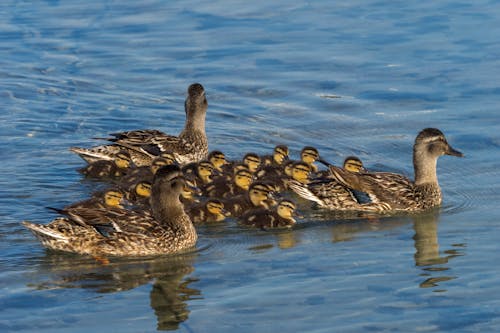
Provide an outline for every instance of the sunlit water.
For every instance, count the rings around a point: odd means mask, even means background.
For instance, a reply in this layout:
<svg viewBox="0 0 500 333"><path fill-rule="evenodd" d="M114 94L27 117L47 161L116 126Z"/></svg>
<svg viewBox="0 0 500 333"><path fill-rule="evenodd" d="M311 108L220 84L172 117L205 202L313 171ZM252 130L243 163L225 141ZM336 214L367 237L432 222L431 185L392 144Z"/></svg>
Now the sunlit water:
<svg viewBox="0 0 500 333"><path fill-rule="evenodd" d="M0 331L67 332L146 332L171 329L183 332L357 332L364 331L485 332L500 331L500 268L497 262L500 185L499 59L500 3L493 1L458 2L454 1L382 2L368 0L343 2L237 1L218 3L211 1L51 1L3 1L0 7L0 94L3 106L0 115L1 156L0 199ZM423 215L346 220L299 203L305 218L291 231L271 232L243 229L232 223L200 228L198 251L189 255L162 258L113 260L105 266L88 257L48 252L19 224L23 219L47 224L54 216L45 206L59 207L87 197L98 184L83 180L75 170L85 163L67 150L71 146L92 146L92 139L120 129L157 128L176 135L184 124L183 103L187 86L195 81L205 85L209 106L207 128L211 149L219 149L235 160L247 152L270 153L275 144L289 144L294 158L304 145L316 146L324 158L338 164L352 153L362 158L368 168L395 171L412 175L411 148L415 136L424 126L443 129L452 145L466 154L466 158L442 157L437 171L444 194L443 208Z"/></svg>

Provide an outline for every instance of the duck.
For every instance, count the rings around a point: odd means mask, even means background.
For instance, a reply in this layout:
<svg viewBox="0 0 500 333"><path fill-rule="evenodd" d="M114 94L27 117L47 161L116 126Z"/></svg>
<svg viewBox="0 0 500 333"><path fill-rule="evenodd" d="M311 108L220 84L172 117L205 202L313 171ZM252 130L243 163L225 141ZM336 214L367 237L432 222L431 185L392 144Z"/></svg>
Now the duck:
<svg viewBox="0 0 500 333"><path fill-rule="evenodd" d="M275 205L275 201L272 195L274 188L270 185L264 182L254 181L250 186L248 191L244 193L227 199L223 201L226 210L230 213L232 217L238 217L245 213L248 210L260 207L269 208Z"/></svg>
<svg viewBox="0 0 500 333"><path fill-rule="evenodd" d="M385 212L399 211L414 212L427 210L442 205L442 194L437 175L437 161L440 156L447 155L458 157L464 157L463 153L453 148L448 142L442 131L436 128L425 128L418 133L414 142L413 151L414 181L403 175L390 172L366 172L356 173L331 165L329 167L331 173L337 181L348 188L366 193L374 203L385 204Z"/></svg>
<svg viewBox="0 0 500 333"><path fill-rule="evenodd" d="M221 200L214 198L209 198L203 202L193 205L186 211L194 224L212 223L225 221L224 220L231 214L224 209L224 204Z"/></svg>
<svg viewBox="0 0 500 333"><path fill-rule="evenodd" d="M261 208L248 211L241 216L238 221L242 225L260 228L260 229L277 228L290 228L297 223L294 216L299 216L296 212L296 205L291 199L283 199L278 202L277 206L272 209Z"/></svg>
<svg viewBox="0 0 500 333"><path fill-rule="evenodd" d="M313 178L309 183L301 182L294 179L287 181L287 185L289 189L302 198L316 203L321 208L336 211L345 211L368 210L374 211L383 210L383 207L379 207L374 204L367 205L362 207L357 195L349 188L341 184L335 179L331 178L329 171L324 176ZM360 159L353 156L349 156L344 161L344 168L348 168L352 172L361 172L364 170L363 165Z"/></svg>
<svg viewBox="0 0 500 333"><path fill-rule="evenodd" d="M208 197L217 198L227 198L233 196L242 194L248 191L249 187L252 182L254 178L253 174L247 169L242 169L237 171L229 181L226 177L218 177L214 179L203 188L203 192L204 196Z"/></svg>
<svg viewBox="0 0 500 333"><path fill-rule="evenodd" d="M89 178L105 179L112 178L117 178L121 177L125 175L129 172L131 164L131 157L129 153L125 150L121 150L115 155L114 155L112 160L100 160L94 161L90 163L86 166L82 168L78 169L78 172Z"/></svg>
<svg viewBox="0 0 500 333"><path fill-rule="evenodd" d="M161 152L169 151L173 153L178 163L182 165L203 160L207 158L208 150L208 141L205 129L205 123L206 113L208 106L204 87L198 83L193 83L188 88L187 97L185 101L185 107L186 119L184 128L178 136L169 135L156 129L134 130L115 133L110 134L111 137L104 139L114 143L107 145L103 145L87 148L71 147L70 151L76 153L86 161L91 163L97 160L113 160L114 157L120 150L125 149L130 153L132 160L136 166L140 166L149 165L154 157L159 156Z"/></svg>
<svg viewBox="0 0 500 333"><path fill-rule="evenodd" d="M195 246L198 238L196 230L191 220L185 211L179 197L185 185L184 177L178 165L168 165L159 169L154 178L151 194L151 213L112 209L96 210L100 215L99 221L83 220L79 223L68 217L59 217L46 225L23 221L22 225L31 231L45 247L50 249L87 255L91 255L97 258L105 256L145 256L171 254L188 251ZM108 218L110 231L104 232L99 232L99 228L92 224L101 223L102 218Z"/></svg>

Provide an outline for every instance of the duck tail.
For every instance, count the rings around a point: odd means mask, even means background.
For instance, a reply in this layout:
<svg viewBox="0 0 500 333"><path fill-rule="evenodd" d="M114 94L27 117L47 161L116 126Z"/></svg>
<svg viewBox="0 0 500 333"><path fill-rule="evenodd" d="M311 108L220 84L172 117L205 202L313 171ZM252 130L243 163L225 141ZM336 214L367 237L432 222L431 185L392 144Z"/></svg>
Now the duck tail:
<svg viewBox="0 0 500 333"><path fill-rule="evenodd" d="M121 148L110 146L103 145L105 146L98 146L90 148L70 147L69 150L79 155L83 159L89 163L94 162L98 160L113 160L114 156Z"/></svg>
<svg viewBox="0 0 500 333"><path fill-rule="evenodd" d="M295 193L301 197L307 200L312 201L317 203L321 206L324 204L322 200L316 195L305 185L299 182L294 180L291 180L286 182L287 186Z"/></svg>
<svg viewBox="0 0 500 333"><path fill-rule="evenodd" d="M31 231L39 240L43 245L56 241L61 242L69 242L69 239L63 234L57 230L53 229L46 225L42 225L33 223L28 221L22 221L22 225Z"/></svg>

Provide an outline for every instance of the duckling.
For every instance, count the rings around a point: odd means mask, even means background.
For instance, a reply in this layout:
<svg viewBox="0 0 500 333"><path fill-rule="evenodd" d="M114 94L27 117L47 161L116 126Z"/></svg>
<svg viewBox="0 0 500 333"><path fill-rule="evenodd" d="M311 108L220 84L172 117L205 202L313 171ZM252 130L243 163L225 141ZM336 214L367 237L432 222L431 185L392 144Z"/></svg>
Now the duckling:
<svg viewBox="0 0 500 333"><path fill-rule="evenodd" d="M196 203L200 203L198 197L202 195L203 194L201 189L195 186L193 182L189 179L185 179L186 183L186 185L181 193L180 199L182 203L183 203L185 207L188 207Z"/></svg>
<svg viewBox="0 0 500 333"><path fill-rule="evenodd" d="M225 154L220 151L216 150L215 150L211 152L210 152L207 159L213 165L214 169L218 171L219 173L223 173L224 171L224 167L230 163L226 160Z"/></svg>
<svg viewBox="0 0 500 333"><path fill-rule="evenodd" d="M264 157L262 165L256 172L257 179L268 182L272 183L277 187L278 191L282 191L286 189L283 179L285 175L284 166L288 159L288 147L283 145L279 145L275 147L275 148L272 156Z"/></svg>
<svg viewBox="0 0 500 333"><path fill-rule="evenodd" d="M209 197L218 198L226 198L237 195L242 194L248 191L249 187L253 180L253 176L251 172L247 169L241 169L236 172L233 177L232 181L228 181L226 177L217 177L211 182L206 185L203 190L205 196Z"/></svg>
<svg viewBox="0 0 500 333"><path fill-rule="evenodd" d="M185 183L183 175L179 167L175 165L161 167L155 175L151 195L151 214L126 210L98 210L101 214L98 222L108 217L111 230L106 233L97 232L95 225L96 221L84 220L78 223L68 217L55 219L51 223L44 225L23 221L22 224L32 232L40 241L42 245L50 249L83 254L89 254L97 257L110 255L119 256L144 256L176 253L187 250L195 246L197 239L197 233L179 198Z"/></svg>
<svg viewBox="0 0 500 333"><path fill-rule="evenodd" d="M344 169L353 172L365 172L366 170L361 159L355 156L349 156L344 159L343 166ZM327 170L323 170L316 173L314 178L331 178L331 174L329 169ZM320 162L328 166L332 165L324 160L320 160Z"/></svg>
<svg viewBox="0 0 500 333"><path fill-rule="evenodd" d="M133 185L126 193L126 198L129 203L135 207L145 209L149 209L149 201L151 194L152 184L148 181L142 180Z"/></svg>
<svg viewBox="0 0 500 333"><path fill-rule="evenodd" d="M289 150L287 146L285 145L277 145L274 149L272 155L267 155L262 157L262 166L272 165L275 166L282 166L283 162L289 159Z"/></svg>
<svg viewBox="0 0 500 333"><path fill-rule="evenodd" d="M206 185L212 181L212 177L216 172L214 166L209 161L205 160L197 163L191 163L183 167L182 170L185 176L185 178L189 180L191 184L195 187L201 188Z"/></svg>
<svg viewBox="0 0 500 333"><path fill-rule="evenodd" d="M311 170L311 172L315 173L318 172L318 167L313 163L321 159L318 151L315 147L309 146L305 146L301 151L300 153L301 161L306 163L310 166Z"/></svg>
<svg viewBox="0 0 500 333"><path fill-rule="evenodd" d="M247 166L250 172L255 173L259 168L261 164L261 160L260 156L255 153L247 153L243 158L242 162Z"/></svg>
<svg viewBox="0 0 500 333"><path fill-rule="evenodd" d="M87 177L103 179L104 178L116 178L126 175L129 169L131 162L131 157L129 153L124 150L120 150L117 154L113 156L113 160L100 160L90 163L86 167L78 169L78 173L79 172Z"/></svg>
<svg viewBox="0 0 500 333"><path fill-rule="evenodd" d="M442 132L435 128L424 128L416 137L413 148L413 161L415 178L414 182L402 175L388 172L371 172L355 173L333 166L329 167L334 178L344 185L352 189L367 193L373 202L386 205L385 211L420 211L429 209L440 205L442 201L442 195L437 176L437 161L440 156L445 155L464 157L461 152L451 147Z"/></svg>
<svg viewBox="0 0 500 333"><path fill-rule="evenodd" d="M210 198L205 201L199 204L193 205L186 211L189 216L194 224L209 223L220 222L225 221L226 217L230 215L224 208L224 202L214 198Z"/></svg>
<svg viewBox="0 0 500 333"><path fill-rule="evenodd" d="M269 208L275 204L274 200L272 197L273 190L271 186L263 182L258 182L258 181L251 184L249 188L248 192L226 199L224 202L225 209L230 212L232 217L238 217L248 210L260 207Z"/></svg>
<svg viewBox="0 0 500 333"><path fill-rule="evenodd" d="M77 208L93 209L94 208L123 208L122 203L123 205L124 193L120 189L114 188L106 189L108 190L93 193L92 197L88 199L71 204L64 207L63 210L67 210ZM59 209L47 207L52 210L59 211Z"/></svg>
<svg viewBox="0 0 500 333"><path fill-rule="evenodd" d="M296 220L293 217L297 215L295 211L296 207L295 203L293 201L286 199L282 199L275 208L271 209L260 208L248 211L239 218L239 223L243 225L255 227L263 229L272 228L289 228L296 224Z"/></svg>
<svg viewBox="0 0 500 333"><path fill-rule="evenodd" d="M179 164L184 165L193 162L197 162L207 158L208 150L208 142L205 130L205 121L207 108L208 106L203 86L197 82L189 86L188 91L188 95L185 101L186 122L183 131L177 136L168 135L158 130L137 130L114 133L107 140L114 143L107 145L102 145L90 148L83 148L73 147L69 150L76 153L85 160L90 163L98 160L113 160L114 157L120 150L125 149L130 153L132 160L136 166L140 166L149 165L154 157L165 151L171 151Z"/></svg>
<svg viewBox="0 0 500 333"><path fill-rule="evenodd" d="M291 164L291 178L294 180L299 182L303 184L307 184L310 180L311 169L311 165L305 162L301 161L297 161Z"/></svg>

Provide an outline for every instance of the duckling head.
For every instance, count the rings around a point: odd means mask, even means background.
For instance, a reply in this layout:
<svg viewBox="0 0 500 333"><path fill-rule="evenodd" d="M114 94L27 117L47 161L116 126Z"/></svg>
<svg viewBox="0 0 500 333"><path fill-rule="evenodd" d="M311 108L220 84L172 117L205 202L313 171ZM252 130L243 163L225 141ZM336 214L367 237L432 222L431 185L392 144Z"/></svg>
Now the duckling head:
<svg viewBox="0 0 500 333"><path fill-rule="evenodd" d="M210 152L208 156L208 161L210 161L215 169L220 172L224 171L223 170L222 167L230 162L228 162L225 157L225 154L220 151L215 150L215 151Z"/></svg>
<svg viewBox="0 0 500 333"><path fill-rule="evenodd" d="M247 169L242 169L238 171L237 171L235 175L234 176L234 182L236 186L244 190L248 190L251 183L253 179L253 176L251 172Z"/></svg>
<svg viewBox="0 0 500 333"><path fill-rule="evenodd" d="M288 159L289 154L289 150L287 146L283 145L277 145L274 149L273 154L273 158L274 162L280 165L286 160Z"/></svg>
<svg viewBox="0 0 500 333"><path fill-rule="evenodd" d="M285 198L278 203L277 209L277 214L284 219L293 221L295 224L295 218L294 220L293 216L297 215L295 214L296 206L294 202Z"/></svg>
<svg viewBox="0 0 500 333"><path fill-rule="evenodd" d="M124 197L124 195L122 191L115 189L109 189L111 190L107 190L104 194L104 204L108 207L122 208L121 204Z"/></svg>
<svg viewBox="0 0 500 333"><path fill-rule="evenodd" d="M157 157L152 160L152 162L150 168L153 174L157 174L155 173L159 170L158 169L166 165L170 165L170 163L168 163L168 160L162 157Z"/></svg>
<svg viewBox="0 0 500 333"><path fill-rule="evenodd" d="M362 162L358 157L354 156L349 156L344 160L343 167L344 169L353 172L357 173L365 171L365 169Z"/></svg>
<svg viewBox="0 0 500 333"><path fill-rule="evenodd" d="M129 153L127 151L123 150L119 152L115 155L114 164L120 169L127 169L130 165L131 161L131 157Z"/></svg>
<svg viewBox="0 0 500 333"><path fill-rule="evenodd" d="M139 197L148 198L151 196L151 189L152 185L150 182L144 181L139 181L135 186L135 192Z"/></svg>
<svg viewBox="0 0 500 333"><path fill-rule="evenodd" d="M213 176L214 172L214 167L212 163L208 161L202 161L197 164L197 171L198 175L201 179L204 184L208 184L212 179L210 178Z"/></svg>
<svg viewBox="0 0 500 333"><path fill-rule="evenodd" d="M165 161L165 165L177 164L177 162L173 153L174 152L169 151L165 151L160 153L159 157L163 158Z"/></svg>
<svg viewBox="0 0 500 333"><path fill-rule="evenodd" d="M250 185L248 193L250 200L254 206L263 206L267 208L269 208L267 203L266 203L268 199L269 200L271 192L271 191L268 185L262 182L255 182Z"/></svg>
<svg viewBox="0 0 500 333"><path fill-rule="evenodd" d="M299 182L303 184L307 184L309 182L309 178L311 171L311 166L307 163L302 161L298 161L293 163L291 172L292 174L292 178Z"/></svg>
<svg viewBox="0 0 500 333"><path fill-rule="evenodd" d="M310 146L307 146L302 149L300 154L301 158L301 162L302 161L310 165L317 161L320 157L318 150L314 147Z"/></svg>
<svg viewBox="0 0 500 333"><path fill-rule="evenodd" d="M292 168L294 161L292 160L288 160L283 163L284 172L288 177L292 177Z"/></svg>
<svg viewBox="0 0 500 333"><path fill-rule="evenodd" d="M216 221L223 221L229 214L229 212L224 209L224 205L223 202L217 199L208 199L206 203L206 207L207 211L215 216L216 216Z"/></svg>
<svg viewBox="0 0 500 333"><path fill-rule="evenodd" d="M261 164L261 160L260 156L254 153L247 153L243 158L243 163L247 166L250 171L250 172L254 173L257 171Z"/></svg>

